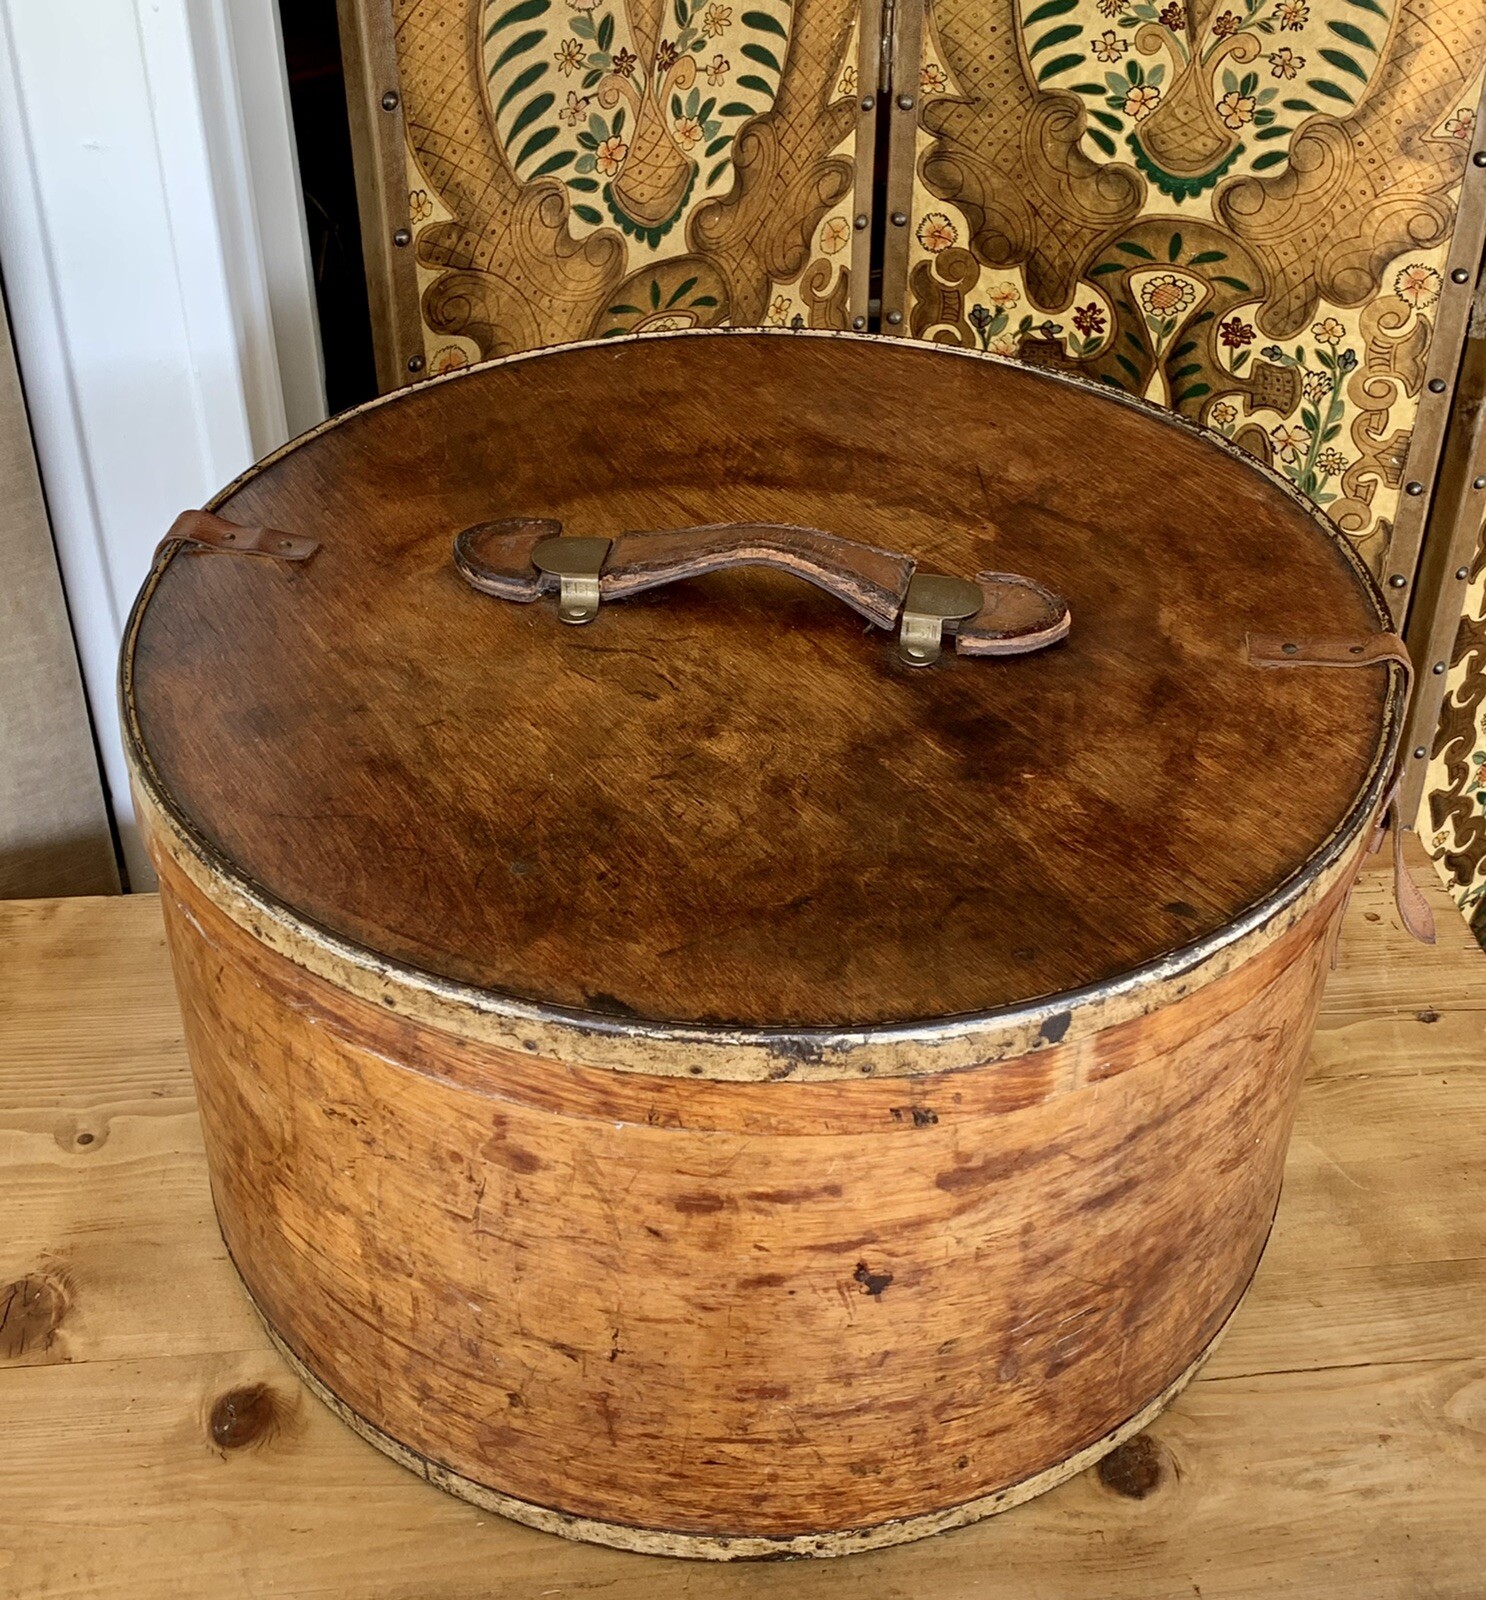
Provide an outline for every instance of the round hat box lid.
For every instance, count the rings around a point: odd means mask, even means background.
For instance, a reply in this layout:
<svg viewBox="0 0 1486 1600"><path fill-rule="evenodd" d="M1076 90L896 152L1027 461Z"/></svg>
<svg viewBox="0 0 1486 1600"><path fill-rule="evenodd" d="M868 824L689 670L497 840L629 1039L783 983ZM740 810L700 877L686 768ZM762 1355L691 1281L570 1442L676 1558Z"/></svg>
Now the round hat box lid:
<svg viewBox="0 0 1486 1600"><path fill-rule="evenodd" d="M161 556L125 642L124 695L140 782L206 860L263 902L402 971L612 1025L856 1030L992 1013L1202 958L1282 907L1347 847L1379 803L1397 733L1402 675L1393 669L1262 671L1250 656L1250 635L1361 639L1390 628L1385 606L1352 547L1281 480L1222 441L1149 406L995 358L867 336L729 332L644 336L511 358L429 382L336 419L255 467L213 504L224 518L321 542L307 562L174 547ZM712 572L601 605L589 626L562 626L554 597L519 605L470 586L451 554L461 529L502 518L554 518L569 537L729 523L797 524L914 557L923 572L1024 574L1067 599L1067 639L1029 654L906 664L893 633L790 573L756 567Z"/></svg>

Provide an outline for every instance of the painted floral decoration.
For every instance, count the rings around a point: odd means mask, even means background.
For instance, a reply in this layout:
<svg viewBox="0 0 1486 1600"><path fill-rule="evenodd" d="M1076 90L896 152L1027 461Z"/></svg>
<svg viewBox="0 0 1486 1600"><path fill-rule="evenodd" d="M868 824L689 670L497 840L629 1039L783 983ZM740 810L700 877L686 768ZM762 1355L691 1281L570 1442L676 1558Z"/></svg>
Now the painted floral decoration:
<svg viewBox="0 0 1486 1600"><path fill-rule="evenodd" d="M838 93L843 96L854 97L857 92L858 75L856 65L848 64L842 71L838 86Z"/></svg>
<svg viewBox="0 0 1486 1600"><path fill-rule="evenodd" d="M705 73L709 85L716 87L723 83L732 67L730 61L718 52L706 66Z"/></svg>
<svg viewBox="0 0 1486 1600"><path fill-rule="evenodd" d="M1196 291L1191 283L1170 273L1162 273L1141 284L1140 297L1147 314L1167 319L1186 311L1193 303Z"/></svg>
<svg viewBox="0 0 1486 1600"><path fill-rule="evenodd" d="M1281 47L1267 56L1273 77L1287 80L1294 79L1299 71L1304 69L1306 58L1295 54L1290 47Z"/></svg>
<svg viewBox="0 0 1486 1600"><path fill-rule="evenodd" d="M581 41L574 37L568 37L561 41L555 55L555 59L561 72L566 76L570 76L584 66L585 54Z"/></svg>
<svg viewBox="0 0 1486 1600"><path fill-rule="evenodd" d="M1241 24L1238 15L1231 11L1225 11L1212 22L1212 33L1219 38L1231 37L1238 32Z"/></svg>
<svg viewBox="0 0 1486 1600"><path fill-rule="evenodd" d="M1103 308L1096 302L1091 302L1085 306L1075 307L1071 319L1074 328L1086 338L1103 332L1106 325L1106 317Z"/></svg>
<svg viewBox="0 0 1486 1600"><path fill-rule="evenodd" d="M1256 103L1253 97L1234 91L1225 94L1218 100L1216 108L1222 120L1227 127L1235 131L1243 127L1254 119Z"/></svg>
<svg viewBox="0 0 1486 1600"><path fill-rule="evenodd" d="M1345 338L1345 329L1339 320L1333 317L1326 317L1312 327L1312 336L1321 343L1336 344Z"/></svg>
<svg viewBox="0 0 1486 1600"><path fill-rule="evenodd" d="M776 326L783 326L789 314L790 301L787 295L776 295L770 306L769 313L771 323Z"/></svg>
<svg viewBox="0 0 1486 1600"><path fill-rule="evenodd" d="M1226 428L1236 422L1238 415L1237 409L1230 403L1220 401L1212 406L1208 419L1215 425L1221 428Z"/></svg>
<svg viewBox="0 0 1486 1600"><path fill-rule="evenodd" d="M1466 142L1470 141L1474 133L1475 114L1471 108L1465 107L1457 110L1454 115L1446 120L1443 126L1443 130L1446 136Z"/></svg>
<svg viewBox="0 0 1486 1600"><path fill-rule="evenodd" d="M1160 99L1160 89L1150 84L1133 86L1123 98L1123 110L1136 121L1141 121L1154 111Z"/></svg>
<svg viewBox="0 0 1486 1600"><path fill-rule="evenodd" d="M958 231L947 215L939 212L930 212L925 215L919 224L916 235L919 242L928 252L936 253L954 245L958 237Z"/></svg>
<svg viewBox="0 0 1486 1600"><path fill-rule="evenodd" d="M846 220L840 217L832 217L826 221L821 230L820 242L822 250L828 254L838 253L847 243L851 235L851 229Z"/></svg>
<svg viewBox="0 0 1486 1600"><path fill-rule="evenodd" d="M462 348L453 344L442 347L435 352L429 363L430 374L436 375L464 368L470 364L468 356Z"/></svg>
<svg viewBox="0 0 1486 1600"><path fill-rule="evenodd" d="M411 221L416 224L427 220L433 215L433 205L425 189L420 189L409 192L409 212Z"/></svg>
<svg viewBox="0 0 1486 1600"><path fill-rule="evenodd" d="M1394 293L1415 309L1421 309L1434 303L1438 298L1442 285L1441 275L1435 268L1414 262L1401 269L1394 279Z"/></svg>
<svg viewBox="0 0 1486 1600"><path fill-rule="evenodd" d="M1240 316L1235 316L1219 324L1219 334L1223 345L1231 350L1251 345L1255 337L1255 331L1252 325L1246 322Z"/></svg>
<svg viewBox="0 0 1486 1600"><path fill-rule="evenodd" d="M948 75L943 67L934 62L924 63L921 71L920 86L922 94L941 94L948 86Z"/></svg>
<svg viewBox="0 0 1486 1600"><path fill-rule="evenodd" d="M1102 35L1094 39L1091 48L1093 53L1101 62L1110 63L1118 62L1121 56L1128 51L1130 45L1112 30L1105 30Z"/></svg>
<svg viewBox="0 0 1486 1600"><path fill-rule="evenodd" d="M606 176L612 176L617 173L628 154L628 145L617 136L612 136L599 144L595 153L595 164L598 170Z"/></svg>
<svg viewBox="0 0 1486 1600"><path fill-rule="evenodd" d="M1304 0L1281 0L1274 13L1274 20L1280 29L1286 31L1300 31L1309 19L1309 7Z"/></svg>

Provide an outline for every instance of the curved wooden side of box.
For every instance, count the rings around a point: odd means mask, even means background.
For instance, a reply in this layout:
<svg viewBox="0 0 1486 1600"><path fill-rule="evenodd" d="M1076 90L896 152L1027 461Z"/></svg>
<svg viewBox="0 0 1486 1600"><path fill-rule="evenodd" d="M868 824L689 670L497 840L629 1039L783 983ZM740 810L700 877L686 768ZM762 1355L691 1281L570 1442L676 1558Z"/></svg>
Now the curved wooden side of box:
<svg viewBox="0 0 1486 1600"><path fill-rule="evenodd" d="M911 1078L741 1084L578 1067L455 1036L350 995L261 944L161 857L162 889L221 1228L249 1290L277 1338L344 1416L435 1481L536 1526L636 1548L709 1556L835 1552L902 1540L1003 1508L1089 1463L1163 1403L1210 1347L1250 1280L1269 1228L1331 947L1351 869L1312 910L1242 965L1158 1011L1079 1041L985 1067Z"/></svg>

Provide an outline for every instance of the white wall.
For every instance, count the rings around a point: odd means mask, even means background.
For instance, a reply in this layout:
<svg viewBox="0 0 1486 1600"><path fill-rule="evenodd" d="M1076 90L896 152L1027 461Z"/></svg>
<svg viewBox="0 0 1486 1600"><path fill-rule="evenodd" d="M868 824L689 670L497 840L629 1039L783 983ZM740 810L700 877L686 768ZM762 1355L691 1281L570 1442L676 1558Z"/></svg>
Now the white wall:
<svg viewBox="0 0 1486 1600"><path fill-rule="evenodd" d="M150 881L133 823L118 727L114 672L123 623L159 539L180 509L197 505L260 455L325 414L311 282L274 0L0 0L0 266L87 693L132 882Z"/></svg>

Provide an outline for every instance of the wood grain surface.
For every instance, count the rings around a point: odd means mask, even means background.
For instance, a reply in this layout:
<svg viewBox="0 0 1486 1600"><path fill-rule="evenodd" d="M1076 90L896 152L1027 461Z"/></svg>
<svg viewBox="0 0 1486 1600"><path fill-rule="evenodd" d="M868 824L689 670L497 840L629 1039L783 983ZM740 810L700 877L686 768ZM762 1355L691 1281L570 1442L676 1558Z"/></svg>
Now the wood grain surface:
<svg viewBox="0 0 1486 1600"><path fill-rule="evenodd" d="M423 1484L357 1439L301 1390L271 1350L228 1264L211 1212L201 1140L156 903L151 897L0 905L0 1305L0 1593L8 1600L204 1600L226 1595L278 1600L456 1600L601 1595L611 1600L826 1600L863 1594L888 1600L1347 1600L1480 1600L1479 1510L1486 1493L1486 1218L1477 1202L1486 1118L1486 963L1419 859L1440 919L1442 945L1426 951L1397 928L1387 872L1368 868L1353 897L1302 1096L1277 1227L1249 1299L1200 1379L1140 1440L1062 1489L991 1522L895 1550L828 1563L706 1568L575 1545L495 1519Z"/></svg>
<svg viewBox="0 0 1486 1600"><path fill-rule="evenodd" d="M398 1445L503 1498L500 1509L543 1526L582 1517L608 1542L718 1556L887 1543L980 1516L1114 1434L1191 1370L1246 1290L1268 1232L1344 884L1252 961L1149 1015L1080 1045L926 1078L720 1086L682 1076L619 1075L488 1046L395 1017L308 974L236 926L161 856L156 858L223 1236L268 1324L336 1399Z"/></svg>
<svg viewBox="0 0 1486 1600"><path fill-rule="evenodd" d="M1380 765L1395 670L1257 672L1246 657L1249 632L1332 636L1378 632L1384 614L1347 555L1273 478L1171 420L1023 367L884 340L744 333L683 335L551 352L438 381L344 419L268 463L221 502L223 515L323 541L304 566L186 553L171 560L142 616L134 685L143 740L184 816L269 894L351 941L442 977L604 1016L706 1024L855 1026L972 1013L1101 981L1213 935L1293 876L1323 846ZM772 571L714 573L606 608L588 628L558 627L551 607L495 604L460 580L449 555L455 532L492 518L554 516L572 536L729 521L802 523L916 557L927 570L1028 573L1066 598L1076 622L1066 642L1024 658L903 666L891 641L806 584Z"/></svg>

